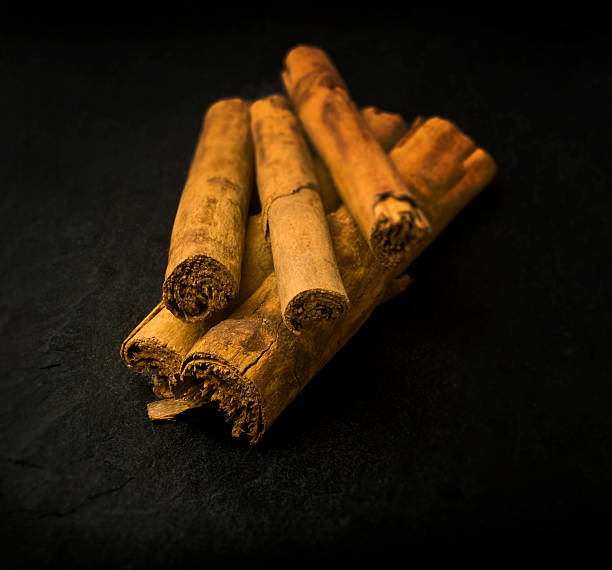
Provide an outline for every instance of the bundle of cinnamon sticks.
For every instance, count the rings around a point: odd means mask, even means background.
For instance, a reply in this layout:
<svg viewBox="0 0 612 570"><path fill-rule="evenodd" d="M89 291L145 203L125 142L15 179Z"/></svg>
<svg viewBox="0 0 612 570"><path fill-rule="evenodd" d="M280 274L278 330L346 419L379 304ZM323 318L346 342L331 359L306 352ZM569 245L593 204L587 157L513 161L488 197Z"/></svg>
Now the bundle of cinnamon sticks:
<svg viewBox="0 0 612 570"><path fill-rule="evenodd" d="M497 170L493 158L450 122L437 117L416 119L408 126L401 116L371 107L359 109L351 99L347 86L323 49L299 45L287 53L282 78L286 92L250 102L237 98L220 100L208 108L174 222L160 302L123 341L120 355L129 369L150 375L156 400L147 405L151 420L172 420L181 412L214 402L231 424L233 435L255 443L315 375L351 337L380 303L404 290L409 282L405 269L449 223L493 178ZM247 216L252 192L258 192L262 212Z"/></svg>

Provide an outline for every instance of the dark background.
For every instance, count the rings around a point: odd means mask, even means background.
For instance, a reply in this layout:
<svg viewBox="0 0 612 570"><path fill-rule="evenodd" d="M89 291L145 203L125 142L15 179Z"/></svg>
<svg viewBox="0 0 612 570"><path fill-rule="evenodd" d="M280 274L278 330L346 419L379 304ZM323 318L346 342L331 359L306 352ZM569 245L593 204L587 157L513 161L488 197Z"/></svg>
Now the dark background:
<svg viewBox="0 0 612 570"><path fill-rule="evenodd" d="M543 555L591 552L609 538L612 464L609 282L610 278L610 132L612 81L607 32L594 16L553 21L503 13L485 20L420 14L370 13L339 18L320 17L304 8L294 19L225 13L141 15L130 20L94 13L77 24L42 17L2 22L0 50L0 188L2 211L0 346L0 503L3 552L19 566L104 565L118 568L249 565L334 560L379 562L396 552L407 565L420 556L478 556L492 551L495 562L533 549ZM258 97L283 89L278 77L286 51L298 42L321 45L336 63L358 105L374 105L407 117L439 115L451 120L493 155L499 166L498 176L412 267L413 284L406 293L381 306L254 447L233 439L214 409L196 411L173 423L151 425L145 410L153 395L144 380L124 367L118 355L121 341L158 301L174 214L205 108L227 96Z"/></svg>

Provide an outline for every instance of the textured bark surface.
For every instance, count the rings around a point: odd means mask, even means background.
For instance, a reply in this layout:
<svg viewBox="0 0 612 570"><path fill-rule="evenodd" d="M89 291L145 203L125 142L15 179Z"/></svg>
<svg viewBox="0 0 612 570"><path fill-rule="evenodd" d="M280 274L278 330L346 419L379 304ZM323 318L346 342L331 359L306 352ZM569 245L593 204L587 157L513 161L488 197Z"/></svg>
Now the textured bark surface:
<svg viewBox="0 0 612 570"><path fill-rule="evenodd" d="M398 114L380 110L374 107L366 107L361 110L361 115L385 152L389 152L400 139L404 136L408 129L407 125L403 117ZM331 174L327 166L318 154L313 154L313 164L317 177L319 194L323 203L324 209L327 213L335 211L342 203Z"/></svg>
<svg viewBox="0 0 612 570"><path fill-rule="evenodd" d="M310 139L329 169L339 193L378 260L385 265L400 263L414 243L423 240L430 230L428 222L420 209L416 195L406 186L387 155L350 98L347 87L326 54L317 47L299 46L288 52L282 77L287 91Z"/></svg>
<svg viewBox="0 0 612 570"><path fill-rule="evenodd" d="M227 313L227 309L198 321L187 322L177 318L160 302L126 338L123 342L120 349L121 358L128 367L136 372L147 373L152 376L153 392L160 397L171 397L170 386L176 381L176 377L180 372L181 363L197 339L209 328ZM244 258L242 267L241 286L238 296L230 307L247 299L273 270L272 258L268 241L265 238L260 214L248 217Z"/></svg>
<svg viewBox="0 0 612 570"><path fill-rule="evenodd" d="M176 317L188 321L204 319L227 306L238 294L245 237L245 227L253 175L252 143L250 133L248 103L239 99L226 99L213 104L207 112L190 170L179 204L173 228L165 279L162 290L162 299L165 305Z"/></svg>
<svg viewBox="0 0 612 570"><path fill-rule="evenodd" d="M411 131L390 155L405 178L426 181L414 188L426 200L433 231L426 242L413 242L403 263L394 267L384 267L375 258L346 208L342 207L328 218L339 267L351 304L343 318L334 323L325 323L298 336L291 334L282 323L275 278L273 274L231 316L209 330L193 347L184 362L181 384L175 392L175 400L149 404L149 415L153 420L171 417L171 409L186 409L214 401L232 424L234 436L246 434L251 443L257 443L265 431L311 379L362 325L377 305L407 285L405 269L460 211L472 199L491 181L497 171L494 160L448 121L432 118ZM422 130L419 145L424 151L419 160L409 161L410 140ZM436 172L437 163L444 165L444 172ZM444 130L431 127L444 124ZM405 159L409 167L401 167Z"/></svg>
<svg viewBox="0 0 612 570"><path fill-rule="evenodd" d="M135 372L151 374L153 392L160 398L171 397L170 384L176 380L175 376L179 373L182 360L193 344L209 326L207 320L198 321L193 323L187 323L176 318L166 309L161 301L126 338L122 343L120 351L121 357L125 364Z"/></svg>
<svg viewBox="0 0 612 570"><path fill-rule="evenodd" d="M315 326L322 320L332 320L342 316L349 303L336 262L328 226L318 189L318 183L310 152L298 121L285 97L277 94L254 102L251 107L251 123L256 159L257 186L261 202L264 227L270 241L283 321L295 334L310 326Z"/></svg>
<svg viewBox="0 0 612 570"><path fill-rule="evenodd" d="M128 336L121 345L121 356L125 364L134 371L152 375L154 393L160 397L170 397L171 393L169 385L180 372L180 365L195 342L217 319L208 318L200 321L186 322L176 318L160 302ZM239 293L235 303L240 303L249 297L273 270L273 264L269 241L265 238L261 214L248 217ZM402 131L403 119L397 114L382 112L370 113L364 109L364 115L385 146L391 146L397 142ZM341 204L332 181L324 193L326 199L325 203L331 208L335 209ZM320 189L330 174L319 158L314 164L320 164L317 174ZM326 208L326 212L334 211Z"/></svg>
<svg viewBox="0 0 612 570"><path fill-rule="evenodd" d="M273 270L273 261L269 242L266 238L261 214L257 214L249 217L247 223L245 248L241 273L241 282L237 300L239 303L247 299Z"/></svg>

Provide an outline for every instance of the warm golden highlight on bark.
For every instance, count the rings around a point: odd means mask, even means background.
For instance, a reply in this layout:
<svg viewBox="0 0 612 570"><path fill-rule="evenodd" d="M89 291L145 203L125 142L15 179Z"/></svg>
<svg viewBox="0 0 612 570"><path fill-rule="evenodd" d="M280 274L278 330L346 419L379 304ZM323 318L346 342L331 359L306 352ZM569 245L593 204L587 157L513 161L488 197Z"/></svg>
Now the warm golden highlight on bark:
<svg viewBox="0 0 612 570"><path fill-rule="evenodd" d="M204 319L221 310L238 294L244 246L246 218L252 185L253 163L248 103L239 99L226 99L211 106L206 114L202 130L178 208L173 228L165 279L162 290L162 299L167 309L180 319L187 321Z"/></svg>
<svg viewBox="0 0 612 570"><path fill-rule="evenodd" d="M408 129L406 122L400 114L378 110L374 107L366 107L361 110L361 115L385 152L389 152L400 139L404 136ZM327 166L318 154L313 154L313 164L317 177L319 193L326 213L335 211L342 203L335 186L331 175Z"/></svg>
<svg viewBox="0 0 612 570"><path fill-rule="evenodd" d="M493 159L451 123L438 118L417 122L391 153L392 161L407 182L414 183L414 193L425 203L432 230L426 240L410 242L402 263L392 267L384 266L377 261L345 207L327 217L341 275L351 303L343 318L335 322L325 322L298 335L292 334L283 324L275 276L271 274L252 295L227 318L212 328L196 342L184 360L180 384L174 387L174 399L149 404L149 416L153 419L168 419L184 410L215 401L230 422L234 436L245 434L252 443L256 443L279 415L313 377L362 325L377 305L408 285L404 270L444 228L494 177L497 169ZM413 137L417 137L420 152L415 159L412 152Z"/></svg>
<svg viewBox="0 0 612 570"><path fill-rule="evenodd" d="M121 356L125 364L134 371L152 375L154 393L160 398L172 396L170 386L179 374L182 362L197 339L209 328L220 319L219 315L197 321L187 322L176 318L160 303L150 313L128 336L121 345ZM240 303L247 299L273 270L273 264L269 241L265 238L262 217L258 214L248 218L239 293L234 303ZM398 126L404 123L398 114L378 112L367 114L369 124L386 144L396 143L399 131ZM328 206L334 209L341 203L331 181L326 193ZM317 170L318 188L322 187L319 175L325 176L326 168L320 159L321 170Z"/></svg>
<svg viewBox="0 0 612 570"><path fill-rule="evenodd" d="M270 241L283 319L288 328L298 334L305 328L316 325L319 321L335 319L342 315L349 303L337 266L324 210L318 191L318 185L310 152L300 126L285 97L276 94L253 103L251 107L251 122L256 160L257 186L262 206L263 221Z"/></svg>
<svg viewBox="0 0 612 570"><path fill-rule="evenodd" d="M362 108L361 114L368 127L385 152L389 152L408 130L408 126L402 116L396 113L392 113L381 110L375 107L370 106Z"/></svg>
<svg viewBox="0 0 612 570"><path fill-rule="evenodd" d="M126 338L121 345L120 354L125 364L131 369L137 372L151 374L153 383L153 391L160 398L171 396L170 388L180 371L181 364L190 349L203 333L222 318L232 306L247 299L273 270L272 258L268 241L265 238L260 214L248 217L244 258L242 269L240 292L235 301L224 310L201 320L187 322L177 318L160 302Z"/></svg>
<svg viewBox="0 0 612 570"><path fill-rule="evenodd" d="M390 160L350 98L346 85L325 53L317 48L299 45L287 54L282 76L287 92L312 143L328 167L340 195L356 222L378 261L385 265L400 263L415 243L425 239L430 229L416 196L404 183Z"/></svg>

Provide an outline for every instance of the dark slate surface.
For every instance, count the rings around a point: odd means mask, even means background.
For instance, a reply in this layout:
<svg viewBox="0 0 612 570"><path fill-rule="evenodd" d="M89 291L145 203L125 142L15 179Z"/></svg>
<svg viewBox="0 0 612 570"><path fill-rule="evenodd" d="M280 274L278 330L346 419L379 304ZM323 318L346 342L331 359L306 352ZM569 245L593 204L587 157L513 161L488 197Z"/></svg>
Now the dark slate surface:
<svg viewBox="0 0 612 570"><path fill-rule="evenodd" d="M595 545L607 536L606 514L610 509L612 387L608 353L611 343L609 314L610 246L609 104L612 84L606 35L595 27L577 35L571 24L546 34L500 22L467 28L397 20L388 18L313 25L241 20L235 26L123 28L76 32L67 25L59 30L3 28L0 56L2 258L0 406L0 468L3 553L24 566L181 567L189 562L208 567L334 559L377 559L396 550L409 562L422 549L434 557L449 552L480 553L488 545L504 558L528 545L547 553L562 546ZM174 423L152 425L145 414L150 388L119 361L119 343L158 300L173 217L205 108L226 96L258 97L282 89L278 76L285 52L296 43L314 43L329 51L360 105L372 104L407 116L438 114L455 122L496 158L501 169L496 180L413 266L414 283L406 293L381 307L281 417L256 448L234 440L214 410L197 411Z"/></svg>

